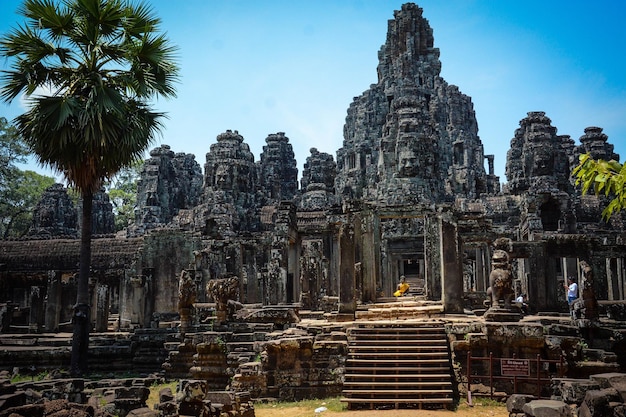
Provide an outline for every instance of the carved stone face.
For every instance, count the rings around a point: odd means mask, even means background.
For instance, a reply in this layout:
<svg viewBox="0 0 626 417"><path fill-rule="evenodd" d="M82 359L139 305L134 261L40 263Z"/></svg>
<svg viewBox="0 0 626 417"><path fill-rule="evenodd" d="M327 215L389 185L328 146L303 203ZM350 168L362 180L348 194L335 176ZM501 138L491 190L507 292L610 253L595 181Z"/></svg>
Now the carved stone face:
<svg viewBox="0 0 626 417"><path fill-rule="evenodd" d="M227 190L232 188L233 181L231 168L226 166L222 165L217 168L215 176L215 185L216 189Z"/></svg>
<svg viewBox="0 0 626 417"><path fill-rule="evenodd" d="M415 152L411 149L404 149L399 151L398 156L398 173L400 177L413 177L417 175L417 171L419 166L417 156Z"/></svg>
<svg viewBox="0 0 626 417"><path fill-rule="evenodd" d="M553 172L554 166L554 160L552 151L548 147L548 149L541 148L536 150L534 157L533 164L533 168L532 175L551 175Z"/></svg>

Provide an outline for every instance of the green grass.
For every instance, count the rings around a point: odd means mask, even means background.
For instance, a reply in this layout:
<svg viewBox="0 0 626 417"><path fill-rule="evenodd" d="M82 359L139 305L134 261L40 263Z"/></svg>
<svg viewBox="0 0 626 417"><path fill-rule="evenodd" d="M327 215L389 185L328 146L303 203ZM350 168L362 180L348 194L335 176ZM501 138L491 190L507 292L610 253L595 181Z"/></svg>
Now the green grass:
<svg viewBox="0 0 626 417"><path fill-rule="evenodd" d="M49 373L47 372L42 372L38 374L33 376L17 374L11 377L10 381L12 384L29 381L40 381L48 378Z"/></svg>
<svg viewBox="0 0 626 417"><path fill-rule="evenodd" d="M496 399L492 399L488 397L481 397L477 396L472 398L472 401L473 405L483 406L488 407L501 407L505 405L505 403L501 400ZM461 403L467 403L466 398L461 399Z"/></svg>
<svg viewBox="0 0 626 417"><path fill-rule="evenodd" d="M148 399L146 400L146 404L150 409L154 409L154 405L159 403L159 392L164 388L169 387L171 390L173 395L176 396L176 388L178 383L177 379L173 381L168 382L161 384L153 384L150 388L150 393Z"/></svg>
<svg viewBox="0 0 626 417"><path fill-rule="evenodd" d="M298 407L309 409L312 411L319 407L325 407L330 411L339 412L344 410L347 408L345 404L340 401L340 397L332 397L334 398L316 399L305 400L294 402L277 402L255 403L255 409L284 409Z"/></svg>

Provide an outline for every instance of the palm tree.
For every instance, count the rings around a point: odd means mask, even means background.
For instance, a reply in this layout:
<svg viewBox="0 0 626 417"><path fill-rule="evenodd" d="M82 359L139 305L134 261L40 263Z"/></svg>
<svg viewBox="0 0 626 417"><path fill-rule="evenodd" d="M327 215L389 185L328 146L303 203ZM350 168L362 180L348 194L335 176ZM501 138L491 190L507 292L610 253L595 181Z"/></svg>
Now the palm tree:
<svg viewBox="0 0 626 417"><path fill-rule="evenodd" d="M78 376L87 373L87 352L89 337L89 280L91 253L92 196L109 177L140 158L159 132L164 114L153 111L147 101L159 96L174 97L178 73L176 50L159 30L160 21L145 3L134 4L127 0L25 0L17 12L27 19L24 23L0 38L0 53L11 60L10 70L4 71L0 80L0 97L7 103L24 94L30 99L30 108L15 119L16 127L41 164L62 173L69 184L79 191L83 200L77 299L73 315L74 326L71 367L71 374Z"/></svg>

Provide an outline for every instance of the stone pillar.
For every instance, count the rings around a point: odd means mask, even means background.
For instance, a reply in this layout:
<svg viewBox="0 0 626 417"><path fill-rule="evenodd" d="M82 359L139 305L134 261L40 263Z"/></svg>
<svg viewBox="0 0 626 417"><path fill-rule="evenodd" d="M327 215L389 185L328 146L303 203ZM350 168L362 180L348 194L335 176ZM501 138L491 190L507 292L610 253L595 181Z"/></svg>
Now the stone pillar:
<svg viewBox="0 0 626 417"><path fill-rule="evenodd" d="M617 280L617 276L616 272L614 268L616 259L607 257L605 261L606 265L605 266L607 273L607 300L613 300L620 299L616 297L616 293L618 293Z"/></svg>
<svg viewBox="0 0 626 417"><path fill-rule="evenodd" d="M378 217L371 213L363 219L365 228L362 239L362 302L374 302L376 299L376 278L380 273L380 251L379 226Z"/></svg>
<svg viewBox="0 0 626 417"><path fill-rule="evenodd" d="M186 335L192 327L193 321L192 319L193 315L193 308L189 307L179 308L180 324L180 333L183 338ZM222 312L217 312L218 321L221 323L226 321L226 311Z"/></svg>
<svg viewBox="0 0 626 417"><path fill-rule="evenodd" d="M291 265L290 268L290 263L297 263L298 254L296 250L292 252L291 243L294 239L297 221L296 220L296 210L295 205L289 202L281 202L278 208L274 240L272 244L270 264L268 270L270 304L275 304L286 303L293 300L293 280L291 283L291 288L288 289L289 279L295 279L297 276L294 271L297 271L297 266Z"/></svg>
<svg viewBox="0 0 626 417"><path fill-rule="evenodd" d="M578 273L577 260L576 258L562 258L562 263L563 277L562 277L564 284L567 280L567 277L571 276L574 277L578 277Z"/></svg>
<svg viewBox="0 0 626 417"><path fill-rule="evenodd" d="M39 332L44 322L44 292L43 287L35 286L30 287L29 301L30 305L29 324L29 331L35 333Z"/></svg>
<svg viewBox="0 0 626 417"><path fill-rule="evenodd" d="M226 373L227 367L227 354L226 341L223 336L215 332L206 332L202 334L203 342L196 344L196 353L193 357L193 366L189 368L189 373L196 379L205 381L211 390L224 390L229 381L229 377Z"/></svg>
<svg viewBox="0 0 626 417"><path fill-rule="evenodd" d="M48 332L58 332L59 330L60 316L62 303L61 298L62 291L61 275L59 271L49 271L48 275L46 295L45 314L45 330Z"/></svg>
<svg viewBox="0 0 626 417"><path fill-rule="evenodd" d="M340 227L339 237L340 259L339 274L340 278L339 289L339 311L340 315L354 315L356 309L355 290L355 261L354 234L353 225L349 223L345 223Z"/></svg>
<svg viewBox="0 0 626 417"><path fill-rule="evenodd" d="M438 301L442 299L442 278L441 274L442 270L441 248L442 243L441 236L441 229L439 226L437 218L433 216L427 216L425 219L425 238L424 257L426 261L425 273L426 275L426 294L428 300Z"/></svg>
<svg viewBox="0 0 626 417"><path fill-rule="evenodd" d="M615 261L616 262L615 267L615 276L617 289L616 294L617 299L623 300L626 296L624 289L625 281L624 272L626 269L624 263L624 258L616 258Z"/></svg>
<svg viewBox="0 0 626 417"><path fill-rule="evenodd" d="M592 257L591 255L589 262L593 269L593 273L594 279L593 288L596 298L599 299L606 300L608 297L608 291L607 287L608 281L607 275L606 260L607 255L604 253L596 252Z"/></svg>
<svg viewBox="0 0 626 417"><path fill-rule="evenodd" d="M12 303L0 303L0 333L8 333L10 330L11 320L13 305Z"/></svg>
<svg viewBox="0 0 626 417"><path fill-rule="evenodd" d="M97 295L96 290L99 284L97 278L93 276L90 276L88 281L89 295L89 304L86 306L89 310L88 316L90 320L89 325L89 329L95 329L95 323L97 316Z"/></svg>
<svg viewBox="0 0 626 417"><path fill-rule="evenodd" d="M487 284L489 273L488 267L489 263L487 260L488 254L489 253L488 248L485 244L481 244L476 250L476 262L475 275L476 292L484 292L488 286Z"/></svg>
<svg viewBox="0 0 626 417"><path fill-rule="evenodd" d="M547 291L546 263L549 258L546 255L544 246L539 245L535 245L531 248L531 252L525 263L527 267L526 272L530 278L529 283L529 301L537 311L544 311L557 308L560 300L550 300L547 295Z"/></svg>
<svg viewBox="0 0 626 417"><path fill-rule="evenodd" d="M61 331L72 331L73 327L72 321L73 317L74 307L76 303L77 295L77 274L73 274L65 283L62 278L61 283L62 288L60 297L61 301L61 307L59 329Z"/></svg>
<svg viewBox="0 0 626 417"><path fill-rule="evenodd" d="M145 285L145 275L134 275L134 271L127 271L126 274L120 297L120 327L126 329L140 326L144 319L146 290Z"/></svg>
<svg viewBox="0 0 626 417"><path fill-rule="evenodd" d="M463 283L461 249L458 233L455 225L441 218L440 225L441 246L440 244L442 286L443 290L442 299L445 313L463 313Z"/></svg>
<svg viewBox="0 0 626 417"><path fill-rule="evenodd" d="M98 283L95 288L95 304L96 302L95 310L95 332L106 332L108 329L109 309L110 299L110 294L109 287L110 286Z"/></svg>
<svg viewBox="0 0 626 417"><path fill-rule="evenodd" d="M296 238L292 230L290 230L290 238L288 244L288 253L287 276L287 303L293 303L298 301L300 297L301 288L299 279L300 275L300 270L299 255L301 248L301 244Z"/></svg>
<svg viewBox="0 0 626 417"><path fill-rule="evenodd" d="M614 290L614 296L613 300L624 300L624 258L612 258L610 268Z"/></svg>

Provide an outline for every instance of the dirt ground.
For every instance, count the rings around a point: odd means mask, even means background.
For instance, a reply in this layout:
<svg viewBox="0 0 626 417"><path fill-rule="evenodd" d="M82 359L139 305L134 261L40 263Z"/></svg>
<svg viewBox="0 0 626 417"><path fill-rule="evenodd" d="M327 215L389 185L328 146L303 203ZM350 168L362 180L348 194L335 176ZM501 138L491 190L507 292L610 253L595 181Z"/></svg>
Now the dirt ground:
<svg viewBox="0 0 626 417"><path fill-rule="evenodd" d="M313 409L304 407L274 408L265 408L255 409L255 416L258 417L366 417L508 417L509 415L505 405L499 406L485 406L478 404L472 407L465 405L460 406L458 410L454 411L442 410L409 410L405 409L397 410L347 410L339 412L328 411L324 411L316 415Z"/></svg>

